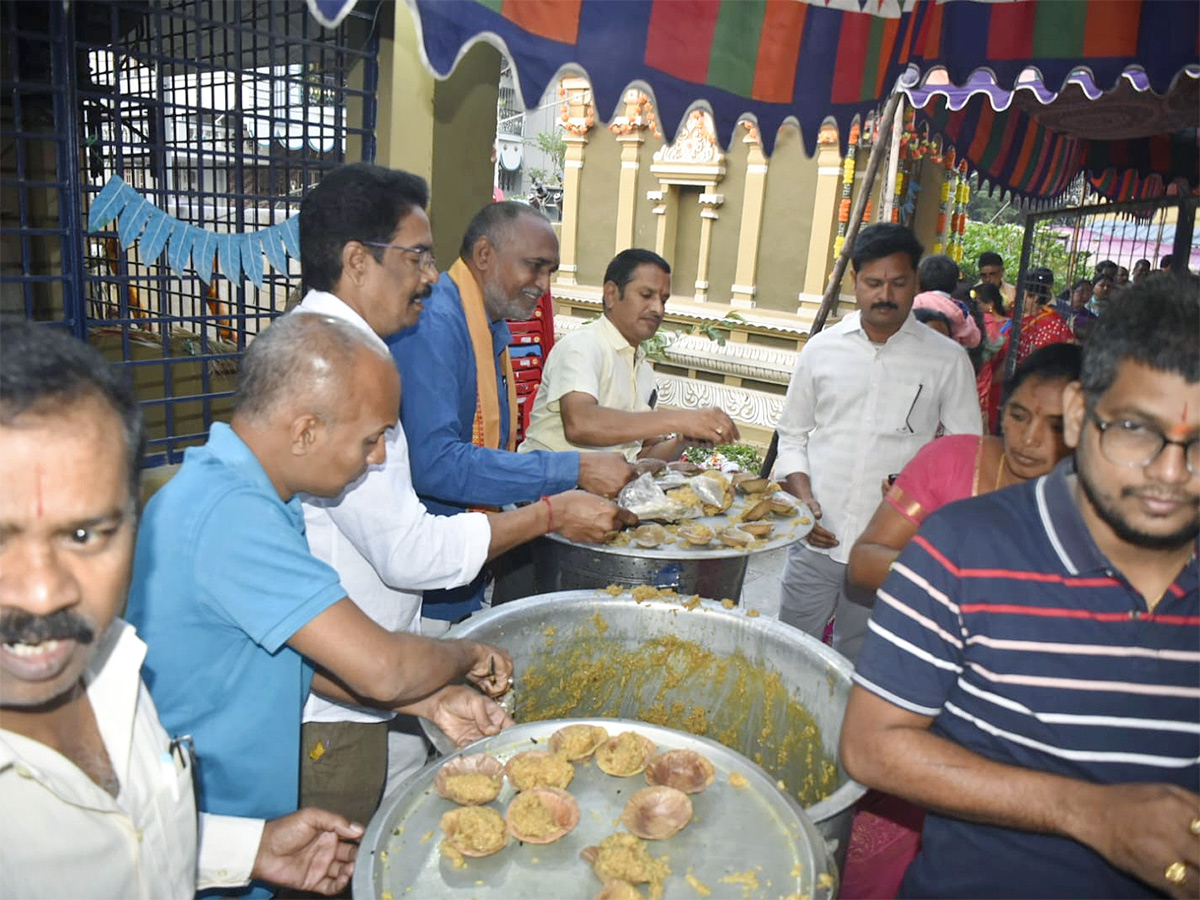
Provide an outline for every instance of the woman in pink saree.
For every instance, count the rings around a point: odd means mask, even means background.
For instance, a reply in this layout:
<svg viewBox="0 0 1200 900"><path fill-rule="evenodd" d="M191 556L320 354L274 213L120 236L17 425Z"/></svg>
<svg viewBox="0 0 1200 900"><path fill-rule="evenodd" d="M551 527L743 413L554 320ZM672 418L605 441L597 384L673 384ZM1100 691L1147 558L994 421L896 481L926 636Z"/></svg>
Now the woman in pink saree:
<svg viewBox="0 0 1200 900"><path fill-rule="evenodd" d="M1019 366L1008 385L1002 411L1002 436L953 435L939 438L924 446L896 478L850 555L847 577L850 584L875 590L884 582L890 566L927 516L948 503L994 491L1046 474L1070 452L1062 438L1062 389L1079 376L1080 347L1069 344L1056 344L1035 351ZM861 800L853 823L840 896L846 900L894 898L905 871L919 848L923 809L887 794L871 791Z"/></svg>

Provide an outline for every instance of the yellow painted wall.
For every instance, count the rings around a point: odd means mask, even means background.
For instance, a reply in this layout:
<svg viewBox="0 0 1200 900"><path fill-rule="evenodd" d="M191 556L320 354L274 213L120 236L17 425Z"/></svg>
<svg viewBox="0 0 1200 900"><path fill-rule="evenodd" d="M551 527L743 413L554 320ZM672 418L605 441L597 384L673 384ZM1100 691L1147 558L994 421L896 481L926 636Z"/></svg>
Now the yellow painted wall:
<svg viewBox="0 0 1200 900"><path fill-rule="evenodd" d="M745 133L739 124L734 135L734 140L725 161L726 175L715 191L724 197L724 204L716 209L719 218L713 223L708 279L709 285L708 299L712 302L728 303L731 299L737 260L737 252L744 199L748 146L741 141Z"/></svg>
<svg viewBox="0 0 1200 900"><path fill-rule="evenodd" d="M577 281L582 284L599 285L609 262L613 258L617 211L618 182L620 170L620 146L611 132L606 128L598 126L590 131L583 164L580 194L580 208L577 255Z"/></svg>
<svg viewBox="0 0 1200 900"><path fill-rule="evenodd" d="M756 305L765 309L794 312L797 305L797 296L802 288L813 215L821 213L812 209L817 177L815 160L805 156L798 129L787 125L778 133L774 151L769 159L764 204L764 226L760 241L760 255L756 278L757 284ZM836 217L836 208L828 214Z"/></svg>
<svg viewBox="0 0 1200 900"><path fill-rule="evenodd" d="M673 267L672 289L675 295L691 297L694 293L698 262L700 227L699 205L698 200L703 188L685 185L677 187L679 199L679 215L675 247L667 249L666 257Z"/></svg>
<svg viewBox="0 0 1200 900"><path fill-rule="evenodd" d="M501 54L487 44L477 44L460 60L450 78L439 82L423 67L412 13L402 0L396 0L396 8L389 10L391 29L385 21L380 48L376 161L382 165L410 170L429 180L431 193L430 214L436 255L444 267L456 258L464 229L473 214L491 200L493 173L491 155L495 131Z"/></svg>
<svg viewBox="0 0 1200 900"><path fill-rule="evenodd" d="M638 180L638 194L635 205L635 230L634 244L638 247L653 250L655 246L658 217L652 213L656 203L646 198L647 192L660 190L659 181L651 173L650 168L653 162L653 154L664 146L664 141L650 135L642 146L640 160Z"/></svg>

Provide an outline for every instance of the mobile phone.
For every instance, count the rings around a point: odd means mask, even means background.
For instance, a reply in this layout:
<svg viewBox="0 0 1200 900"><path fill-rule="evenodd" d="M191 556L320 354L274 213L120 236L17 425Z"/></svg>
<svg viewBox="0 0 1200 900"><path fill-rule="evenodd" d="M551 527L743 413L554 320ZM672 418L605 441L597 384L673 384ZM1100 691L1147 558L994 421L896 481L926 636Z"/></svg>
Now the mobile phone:
<svg viewBox="0 0 1200 900"><path fill-rule="evenodd" d="M889 485L894 484L897 478L899 473L892 473L887 476L887 481Z"/></svg>

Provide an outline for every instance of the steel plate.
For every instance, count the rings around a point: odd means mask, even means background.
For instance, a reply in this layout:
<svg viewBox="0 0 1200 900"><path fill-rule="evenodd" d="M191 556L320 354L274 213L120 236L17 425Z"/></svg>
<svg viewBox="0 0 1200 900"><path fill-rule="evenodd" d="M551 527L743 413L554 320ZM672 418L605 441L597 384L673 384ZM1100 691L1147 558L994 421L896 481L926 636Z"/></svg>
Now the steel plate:
<svg viewBox="0 0 1200 900"><path fill-rule="evenodd" d="M672 536L671 542L655 548L642 548L635 545L621 546L609 543L597 544L585 544L571 541L553 532L546 536L551 540L591 552L653 560L694 560L744 557L785 547L807 536L815 525L811 511L802 501L796 500L798 512L791 516L768 515L763 521L771 522L775 527L769 540L757 543L746 549L725 547L715 540L712 545L698 547L686 544L682 538ZM737 518L745 508L747 495L738 493L729 510L718 515L686 520L688 522L706 524L715 531L737 522Z"/></svg>
<svg viewBox="0 0 1200 900"><path fill-rule="evenodd" d="M695 900L699 891L685 878L689 872L717 897L777 898L795 895L827 899L835 894L835 871L818 831L798 805L749 759L711 740L666 728L622 719L574 718L521 724L433 762L416 774L402 791L385 800L364 834L353 880L354 898L522 898L526 900L594 897L602 883L579 856L581 849L625 828L618 822L629 795L647 785L643 774L624 779L605 775L591 762L576 764L576 775L568 789L581 805L579 826L558 842L547 845L522 844L514 840L495 856L468 860L465 868L457 869L440 855L440 816L455 805L433 792L433 779L442 765L459 755L486 752L504 761L520 751L544 748L551 733L570 723L602 724L613 736L630 729L653 739L661 750L688 748L707 756L716 770L715 784L693 797L694 818L682 831L667 840L647 842L653 857L667 856L672 873L664 882L664 900ZM502 814L515 793L507 781L499 797L490 805ZM746 778L747 787L736 788L728 782L731 772Z"/></svg>

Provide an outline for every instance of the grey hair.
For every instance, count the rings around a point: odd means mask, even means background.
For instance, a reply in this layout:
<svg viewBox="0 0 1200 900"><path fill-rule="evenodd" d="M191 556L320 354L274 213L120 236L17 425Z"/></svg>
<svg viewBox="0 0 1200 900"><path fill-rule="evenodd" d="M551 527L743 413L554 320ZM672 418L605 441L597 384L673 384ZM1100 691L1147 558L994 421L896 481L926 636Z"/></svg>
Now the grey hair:
<svg viewBox="0 0 1200 900"><path fill-rule="evenodd" d="M391 364L391 356L359 329L349 323L326 315L298 311L281 316L251 342L242 360L233 401L234 414L260 424L290 403L303 402L326 423L336 421L346 379L353 370L355 355L365 348Z"/></svg>
<svg viewBox="0 0 1200 900"><path fill-rule="evenodd" d="M460 248L461 259L469 260L478 241L486 236L493 246L500 247L507 239L509 230L521 218L528 217L550 222L543 213L526 204L515 201L505 201L489 204L476 213L467 226Z"/></svg>

